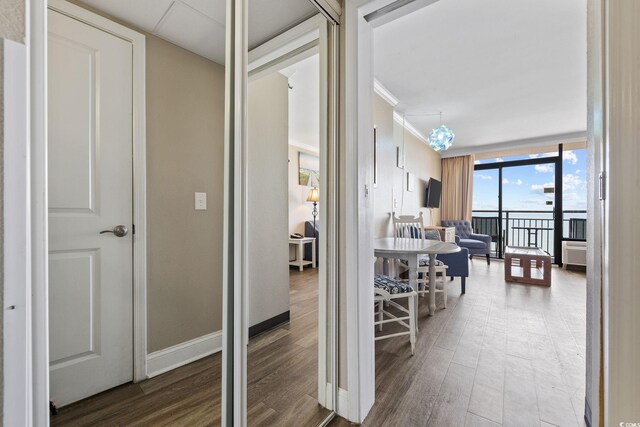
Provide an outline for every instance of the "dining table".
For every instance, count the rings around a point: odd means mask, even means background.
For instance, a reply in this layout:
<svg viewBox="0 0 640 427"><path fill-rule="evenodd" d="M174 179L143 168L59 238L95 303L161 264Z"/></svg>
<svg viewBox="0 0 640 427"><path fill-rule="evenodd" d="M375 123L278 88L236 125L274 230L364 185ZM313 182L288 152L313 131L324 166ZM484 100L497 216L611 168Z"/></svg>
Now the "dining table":
<svg viewBox="0 0 640 427"><path fill-rule="evenodd" d="M447 254L459 252L460 248L454 243L418 238L401 238L387 237L374 239L374 255L385 260L394 259L407 260L409 269L409 283L412 288L417 291L418 270L419 264L420 256L425 255L429 255L429 266L428 270L429 278L429 299L428 303L429 311L429 315L433 316L435 312L436 260L438 254Z"/></svg>

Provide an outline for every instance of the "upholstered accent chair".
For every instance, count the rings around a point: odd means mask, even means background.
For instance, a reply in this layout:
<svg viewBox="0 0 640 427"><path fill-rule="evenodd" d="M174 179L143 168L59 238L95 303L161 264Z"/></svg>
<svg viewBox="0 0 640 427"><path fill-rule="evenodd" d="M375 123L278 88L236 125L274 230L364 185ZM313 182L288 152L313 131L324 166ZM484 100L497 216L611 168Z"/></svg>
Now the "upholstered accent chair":
<svg viewBox="0 0 640 427"><path fill-rule="evenodd" d="M441 226L446 227L455 227L456 233L456 242L460 247L469 249L469 256L478 255L485 255L487 260L487 264L490 265L491 240L491 236L480 234L475 234L470 222L465 220L441 220Z"/></svg>
<svg viewBox="0 0 640 427"><path fill-rule="evenodd" d="M468 265L469 251L467 248L461 248L460 252L458 252L447 254L439 254L436 260L446 266L446 275L452 280L456 277L460 277L461 281L461 294L466 293L466 279L469 275L469 269ZM441 240L439 231L434 230L425 230L425 239L436 240Z"/></svg>

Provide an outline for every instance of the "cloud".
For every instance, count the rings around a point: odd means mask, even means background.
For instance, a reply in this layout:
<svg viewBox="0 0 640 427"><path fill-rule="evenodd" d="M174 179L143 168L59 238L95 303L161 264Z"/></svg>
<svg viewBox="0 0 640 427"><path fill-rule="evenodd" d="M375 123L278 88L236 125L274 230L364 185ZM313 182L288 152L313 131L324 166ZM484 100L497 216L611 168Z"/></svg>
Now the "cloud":
<svg viewBox="0 0 640 427"><path fill-rule="evenodd" d="M503 159L499 157L497 157L496 159L495 157L495 162L503 162Z"/></svg>
<svg viewBox="0 0 640 427"><path fill-rule="evenodd" d="M521 179L513 180L510 181L509 179L505 178L503 178L502 183L506 185L518 185L518 186L523 184L523 182Z"/></svg>
<svg viewBox="0 0 640 427"><path fill-rule="evenodd" d="M478 174L474 175L480 179L485 180L491 180L492 178L492 176L490 175Z"/></svg>
<svg viewBox="0 0 640 427"><path fill-rule="evenodd" d="M539 157L539 154L529 154L529 158L530 158L534 159Z"/></svg>
<svg viewBox="0 0 640 427"><path fill-rule="evenodd" d="M538 164L534 166L535 170L540 173L552 173L553 171L553 166L548 164Z"/></svg>
<svg viewBox="0 0 640 427"><path fill-rule="evenodd" d="M564 151L563 156L564 161L568 162L573 165L577 164L578 160L577 155L571 150L568 150Z"/></svg>
<svg viewBox="0 0 640 427"><path fill-rule="evenodd" d="M580 169L576 169L574 173L577 174L578 174L582 171Z"/></svg>
<svg viewBox="0 0 640 427"><path fill-rule="evenodd" d="M577 193L565 193L567 192L563 193L563 200L568 201L578 200L579 198L579 197Z"/></svg>
<svg viewBox="0 0 640 427"><path fill-rule="evenodd" d="M474 165L477 165L482 163L481 160L475 160L474 163Z"/></svg>
<svg viewBox="0 0 640 427"><path fill-rule="evenodd" d="M575 190L579 188L584 182L579 176L572 174L567 174L563 175L563 189L564 191L571 190Z"/></svg>

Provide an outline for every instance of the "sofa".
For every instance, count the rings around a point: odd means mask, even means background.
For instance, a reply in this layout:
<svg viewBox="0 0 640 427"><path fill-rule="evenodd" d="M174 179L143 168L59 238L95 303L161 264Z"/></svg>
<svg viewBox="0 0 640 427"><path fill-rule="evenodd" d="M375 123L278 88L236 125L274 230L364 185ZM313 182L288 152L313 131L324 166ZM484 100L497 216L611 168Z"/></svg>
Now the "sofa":
<svg viewBox="0 0 640 427"><path fill-rule="evenodd" d="M487 260L487 264L490 265L491 240L491 236L480 234L474 234L470 221L462 220L441 220L441 226L446 227L454 227L456 234L456 243L462 248L467 248L468 250L469 256L478 255L485 255Z"/></svg>
<svg viewBox="0 0 640 427"><path fill-rule="evenodd" d="M304 227L304 237L315 237L316 239L315 246L316 244L316 252L317 260L319 260L319 231L320 221L316 218L315 225L315 231L314 229L314 225L313 221L306 221ZM304 249L304 260L312 260L312 250L311 246L307 244Z"/></svg>

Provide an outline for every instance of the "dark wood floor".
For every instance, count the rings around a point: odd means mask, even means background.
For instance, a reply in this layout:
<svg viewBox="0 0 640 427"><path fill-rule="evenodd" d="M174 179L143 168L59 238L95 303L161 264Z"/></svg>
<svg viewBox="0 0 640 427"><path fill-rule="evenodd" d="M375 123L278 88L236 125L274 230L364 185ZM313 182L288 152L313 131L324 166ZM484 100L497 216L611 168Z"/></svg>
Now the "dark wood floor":
<svg viewBox="0 0 640 427"><path fill-rule="evenodd" d="M439 310L434 317L427 317L427 298L421 298L418 340L415 355L411 358L407 337L379 341L376 346L376 403L363 424L367 426L537 426L582 426L584 406L586 299L586 281L584 273L552 269L553 285L549 288L505 283L503 279L503 263L493 261L490 267L483 260L472 260L466 295L460 296L458 279L450 284L448 308ZM337 418L331 426L345 426L350 423Z"/></svg>
<svg viewBox="0 0 640 427"><path fill-rule="evenodd" d="M460 297L458 279L449 286L449 308L438 310L434 317L427 317L426 297L420 300L420 327L415 356L410 356L408 340L403 337L378 342L376 346L376 402L364 426L581 426L584 396L586 300L586 283L584 273L553 269L553 286L549 288L504 283L502 262L494 262L489 267L481 260L472 260L466 295ZM292 322L253 339L249 347L249 425L254 426L314 426L327 412L316 403L316 333L317 269L300 273L291 270ZM220 385L220 355L215 355L141 383L126 385L62 409L60 414L52 419L52 425L183 425L196 426L219 425ZM344 419L335 419L333 426L350 425Z"/></svg>
<svg viewBox="0 0 640 427"><path fill-rule="evenodd" d="M252 339L249 346L248 361L248 423L252 426L316 426L329 412L317 404L317 291L318 269L308 269L303 272L290 271L291 322ZM221 354L211 356L138 384L127 384L60 409L60 414L51 418L51 425L59 426L220 426L221 378Z"/></svg>

